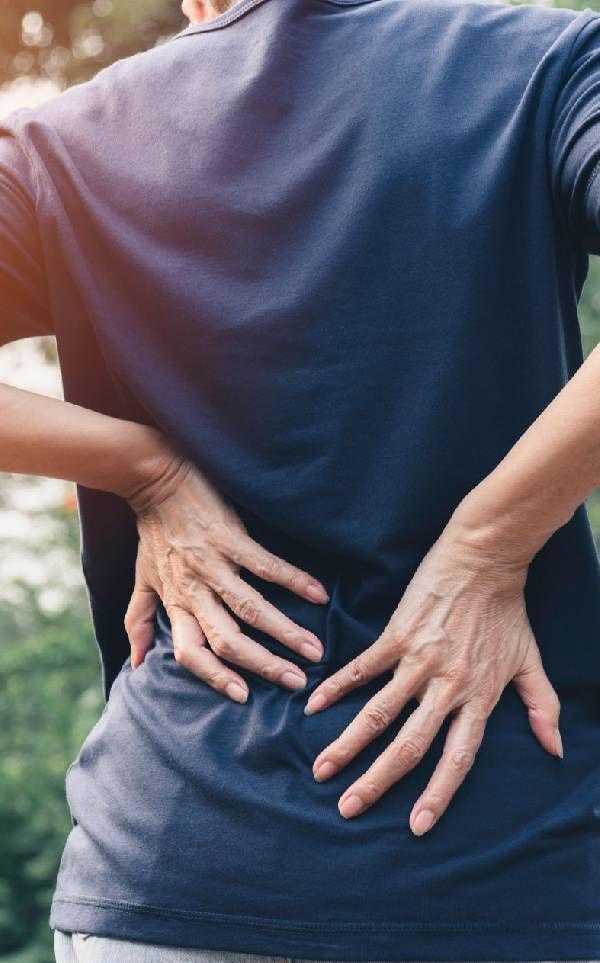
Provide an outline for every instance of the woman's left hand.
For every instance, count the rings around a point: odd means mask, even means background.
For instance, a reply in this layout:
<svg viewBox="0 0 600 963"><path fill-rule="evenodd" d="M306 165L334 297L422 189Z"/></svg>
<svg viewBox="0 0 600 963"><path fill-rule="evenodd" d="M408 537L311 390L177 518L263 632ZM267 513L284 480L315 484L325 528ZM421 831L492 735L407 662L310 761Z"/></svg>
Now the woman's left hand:
<svg viewBox="0 0 600 963"><path fill-rule="evenodd" d="M392 669L394 677L370 699L343 732L318 755L312 769L318 782L333 776L388 727L412 697L420 702L397 734L366 772L343 792L338 804L341 815L349 819L367 809L422 759L448 714L453 714L441 756L427 786L412 808L409 827L417 836L428 830L442 815L472 765L483 737L487 719L511 679L528 709L529 722L535 736L549 753L563 756L558 726L561 701L543 669L540 653L527 616L523 590L528 566L491 555L460 536L450 523L421 562L385 630L371 646L321 683L313 692L304 711L308 714L327 708L351 690Z"/></svg>

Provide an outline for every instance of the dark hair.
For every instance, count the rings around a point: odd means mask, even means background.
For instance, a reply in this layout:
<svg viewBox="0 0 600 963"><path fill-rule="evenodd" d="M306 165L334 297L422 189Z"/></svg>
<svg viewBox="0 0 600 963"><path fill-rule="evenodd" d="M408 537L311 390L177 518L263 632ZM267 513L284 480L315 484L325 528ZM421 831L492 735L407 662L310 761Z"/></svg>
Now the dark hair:
<svg viewBox="0 0 600 963"><path fill-rule="evenodd" d="M225 12L235 5L239 0L213 0L213 5L218 12L220 14Z"/></svg>

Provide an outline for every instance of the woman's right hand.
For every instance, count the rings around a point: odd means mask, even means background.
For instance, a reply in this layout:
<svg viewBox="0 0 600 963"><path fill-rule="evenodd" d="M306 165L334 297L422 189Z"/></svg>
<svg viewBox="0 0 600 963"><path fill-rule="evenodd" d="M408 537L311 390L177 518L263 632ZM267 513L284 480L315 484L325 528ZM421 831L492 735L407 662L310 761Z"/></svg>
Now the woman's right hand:
<svg viewBox="0 0 600 963"><path fill-rule="evenodd" d="M306 674L294 663L277 656L244 633L230 612L234 613L244 622L267 633L289 648L315 662L323 656L323 645L313 633L294 623L237 574L241 566L266 580L278 584L316 604L328 601L327 591L318 580L261 547L247 533L236 512L194 465L166 447L153 461L150 475L126 499L136 515L140 540L136 565L135 587L124 620L131 647L131 664L137 669L152 645L155 631L154 618L160 599L170 619L175 659L210 686L238 702L246 702L249 687L243 677L222 662L222 658L292 690L307 684Z"/></svg>

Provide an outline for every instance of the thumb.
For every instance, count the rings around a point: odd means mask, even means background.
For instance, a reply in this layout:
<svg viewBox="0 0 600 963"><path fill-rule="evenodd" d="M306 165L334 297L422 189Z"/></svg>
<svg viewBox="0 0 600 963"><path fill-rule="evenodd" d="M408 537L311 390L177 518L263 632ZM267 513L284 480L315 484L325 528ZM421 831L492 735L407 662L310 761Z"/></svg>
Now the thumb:
<svg viewBox="0 0 600 963"><path fill-rule="evenodd" d="M528 710L529 725L540 743L549 753L563 757L563 747L558 725L561 706L560 700L543 667L537 644L532 640L525 661L519 672L512 680Z"/></svg>
<svg viewBox="0 0 600 963"><path fill-rule="evenodd" d="M131 647L131 662L134 669L141 665L147 653L152 646L155 633L155 615L158 605L159 597L153 588L144 582L138 581L135 585L124 619L124 623Z"/></svg>

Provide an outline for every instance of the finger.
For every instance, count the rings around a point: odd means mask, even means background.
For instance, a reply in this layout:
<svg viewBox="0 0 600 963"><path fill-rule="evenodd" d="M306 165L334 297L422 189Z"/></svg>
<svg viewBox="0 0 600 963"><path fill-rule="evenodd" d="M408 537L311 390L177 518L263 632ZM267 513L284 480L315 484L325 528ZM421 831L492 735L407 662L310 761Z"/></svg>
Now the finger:
<svg viewBox="0 0 600 963"><path fill-rule="evenodd" d="M202 628L213 651L220 658L245 668L270 681L293 690L303 688L308 681L304 672L292 662L276 656L263 646L243 634L235 621L212 592L205 591L192 602L194 616Z"/></svg>
<svg viewBox="0 0 600 963"><path fill-rule="evenodd" d="M324 586L320 582L303 570L282 559L269 551L244 533L229 540L224 549L228 558L267 581L279 584L287 588L294 593L316 603L324 603L329 601L329 596Z"/></svg>
<svg viewBox="0 0 600 963"><path fill-rule="evenodd" d="M442 724L444 713L440 711L438 702L430 706L425 699L411 714L395 738L362 776L343 793L338 802L339 812L346 818L351 818L371 807L392 785L421 761Z"/></svg>
<svg viewBox="0 0 600 963"><path fill-rule="evenodd" d="M549 753L563 757L563 746L558 724L561 707L560 699L545 672L537 644L533 643L529 648L525 662L518 674L513 677L513 681L528 711L529 724L539 742Z"/></svg>
<svg viewBox="0 0 600 963"><path fill-rule="evenodd" d="M249 694L249 689L244 679L238 674L222 664L220 660L206 645L206 639L195 617L177 605L168 605L167 612L170 620L174 652L176 661L193 674L217 691L223 693L236 702L245 702Z"/></svg>
<svg viewBox="0 0 600 963"><path fill-rule="evenodd" d="M142 664L154 641L155 629L155 615L160 598L152 587L142 582L136 582L135 586L124 617L124 624L128 637L131 649L131 663L134 670Z"/></svg>
<svg viewBox="0 0 600 963"><path fill-rule="evenodd" d="M399 671L376 695L369 700L336 740L326 746L316 758L313 765L313 774L316 780L321 782L329 778L345 767L360 751L386 730L421 684L427 672L422 665Z"/></svg>
<svg viewBox="0 0 600 963"><path fill-rule="evenodd" d="M350 691L363 685L398 663L399 656L397 646L384 633L376 642L358 655L339 670L328 677L315 688L311 694L304 709L304 714L309 715L321 710L335 703Z"/></svg>
<svg viewBox="0 0 600 963"><path fill-rule="evenodd" d="M232 611L246 623L265 632L291 649L314 662L321 659L324 651L322 643L314 633L300 627L267 600L256 590L232 572L223 567L217 571L209 583L215 592L222 598Z"/></svg>
<svg viewBox="0 0 600 963"><path fill-rule="evenodd" d="M424 791L414 805L409 818L410 828L415 835L422 835L432 827L447 808L457 790L464 780L474 761L475 757L483 738L487 717L482 711L476 712L466 704L459 708L449 727L442 755Z"/></svg>

